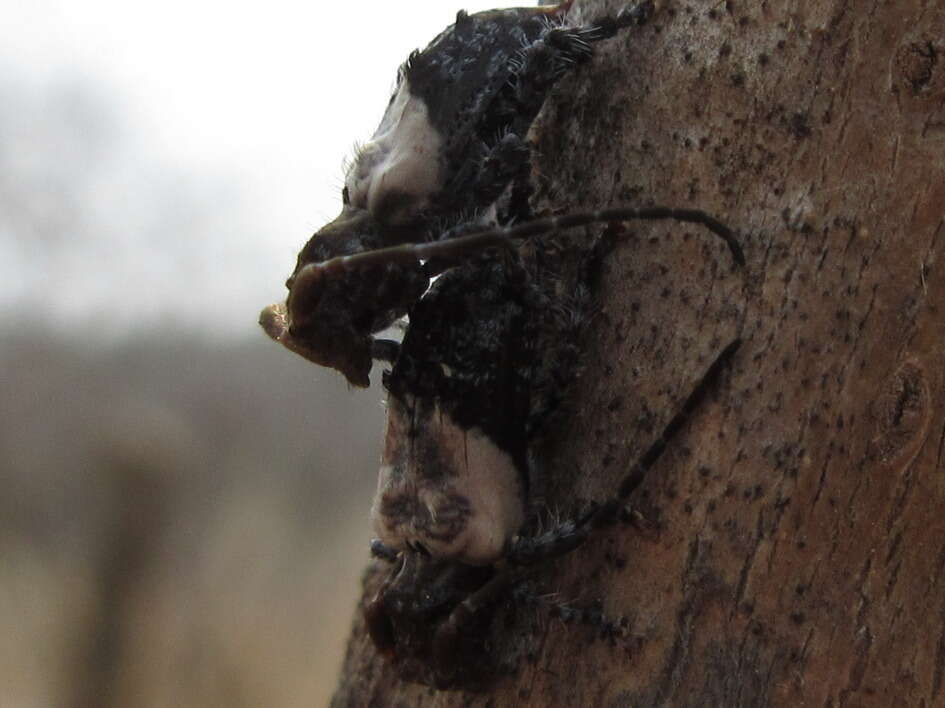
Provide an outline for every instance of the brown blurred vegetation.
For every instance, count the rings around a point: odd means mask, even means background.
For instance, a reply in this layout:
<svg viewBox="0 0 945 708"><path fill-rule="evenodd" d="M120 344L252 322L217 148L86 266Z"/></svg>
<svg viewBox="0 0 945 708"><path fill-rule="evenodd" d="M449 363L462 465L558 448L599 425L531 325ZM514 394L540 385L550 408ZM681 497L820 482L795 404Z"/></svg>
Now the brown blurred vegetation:
<svg viewBox="0 0 945 708"><path fill-rule="evenodd" d="M382 420L378 392L351 392L338 380L258 337L247 341L211 341L185 332L155 331L122 344L99 347L62 336L9 330L0 334L0 595L0 692L5 706L312 706L325 704L332 691L367 551L369 507Z"/></svg>

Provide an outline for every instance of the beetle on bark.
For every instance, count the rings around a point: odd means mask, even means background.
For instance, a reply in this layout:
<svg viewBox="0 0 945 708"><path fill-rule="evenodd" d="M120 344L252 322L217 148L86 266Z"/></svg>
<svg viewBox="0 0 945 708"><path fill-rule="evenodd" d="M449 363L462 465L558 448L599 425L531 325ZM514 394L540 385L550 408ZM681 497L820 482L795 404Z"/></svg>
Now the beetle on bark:
<svg viewBox="0 0 945 708"><path fill-rule="evenodd" d="M288 282L288 300L264 309L259 320L267 333L286 347L316 363L339 370L353 386L367 386L373 358L394 362L398 344L372 336L403 316L427 289L432 278L486 248L548 231L592 222L637 219L675 219L703 224L728 242L737 258L741 255L733 236L724 225L701 211L662 208L616 209L590 214L572 214L553 220L530 221L528 177L530 152L526 135L552 87L563 75L592 57L592 44L613 36L619 29L643 22L653 9L648 1L586 27L568 27L565 23L571 0L555 6L487 11L472 15L459 11L455 24L443 31L423 52L414 52L400 69L397 85L380 125L371 140L360 149L345 178L342 214L317 232L302 249ZM519 221L517 228L501 227Z"/></svg>
<svg viewBox="0 0 945 708"><path fill-rule="evenodd" d="M596 527L616 521L632 493L737 348L737 339L725 347L670 422L626 476L612 498L547 528L539 517L540 477L531 461L531 450L562 395L578 355L577 341L592 300L582 286L562 297L555 271L517 248L527 242L540 252L547 235L585 225L665 218L700 225L723 240L737 266L745 261L736 238L724 224L702 211L662 207L618 208L534 219L529 202L530 150L526 136L552 87L565 73L592 57L592 45L646 19L653 8L649 1L581 28L565 25L571 0L557 6L457 14L456 23L405 62L381 125L357 156L346 176L341 215L313 236L299 254L286 302L264 309L260 322L271 337L314 362L340 371L352 385L366 386L374 358L392 364L383 381L388 394L388 424L372 518L377 537L371 551L394 566L366 612L368 629L378 649L395 663L402 678L443 688L477 686L490 677L484 650L491 608L522 580L522 568L574 551ZM410 321L402 343L376 339L374 335L407 314ZM604 238L584 250L588 274L613 242Z"/></svg>

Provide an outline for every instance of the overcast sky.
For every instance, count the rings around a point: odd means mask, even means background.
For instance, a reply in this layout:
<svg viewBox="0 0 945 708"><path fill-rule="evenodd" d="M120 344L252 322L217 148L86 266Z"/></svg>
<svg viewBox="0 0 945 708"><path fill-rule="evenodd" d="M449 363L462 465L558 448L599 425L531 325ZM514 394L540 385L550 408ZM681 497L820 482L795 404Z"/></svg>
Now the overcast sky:
<svg viewBox="0 0 945 708"><path fill-rule="evenodd" d="M294 264L295 255L312 231L339 212L342 163L356 141L368 138L381 118L398 66L412 48L423 46L454 19L457 5L426 0L355 3L275 0L266 4L199 0L150 2L32 0L28 3L4 2L0 40L0 317L26 316L69 329L95 327L106 333L170 320L235 335L253 331L259 308L285 296L282 284ZM500 6L502 2L464 2L469 12Z"/></svg>

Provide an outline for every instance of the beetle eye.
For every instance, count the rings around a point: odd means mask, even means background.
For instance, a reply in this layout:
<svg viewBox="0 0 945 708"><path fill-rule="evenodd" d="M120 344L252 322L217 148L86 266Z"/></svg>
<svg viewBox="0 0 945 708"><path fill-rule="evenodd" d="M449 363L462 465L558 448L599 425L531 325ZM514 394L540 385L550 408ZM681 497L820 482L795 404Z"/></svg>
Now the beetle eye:
<svg viewBox="0 0 945 708"><path fill-rule="evenodd" d="M349 191L347 186L345 186L342 191L342 195L343 205L348 206L350 203Z"/></svg>

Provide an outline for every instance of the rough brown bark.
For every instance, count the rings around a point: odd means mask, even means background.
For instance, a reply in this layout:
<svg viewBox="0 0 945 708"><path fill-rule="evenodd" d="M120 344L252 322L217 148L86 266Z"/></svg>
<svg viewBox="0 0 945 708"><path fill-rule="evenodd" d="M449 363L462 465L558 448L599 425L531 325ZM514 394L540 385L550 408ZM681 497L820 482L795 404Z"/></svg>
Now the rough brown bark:
<svg viewBox="0 0 945 708"><path fill-rule="evenodd" d="M535 131L539 206L565 209L646 202L704 207L739 230L749 261L744 273L731 273L724 250L696 229L644 227L605 264L600 311L588 329L583 377L572 393L569 414L549 450L552 504L571 510L575 499L605 499L723 345L738 332L744 341L732 367L631 500L647 519L644 530L616 527L536 576L535 582L567 601L601 600L605 615L629 620L629 632L615 642L601 641L594 630L536 615L496 629L498 650L517 655L516 670L484 694L441 692L401 683L372 647L357 617L335 705L736 706L945 706L945 348L945 279L938 261L945 236L945 12L939 0L731 2L664 2L649 25L606 43L590 66L561 82ZM616 4L576 0L576 12L591 18ZM368 571L365 592L369 597L379 577Z"/></svg>

